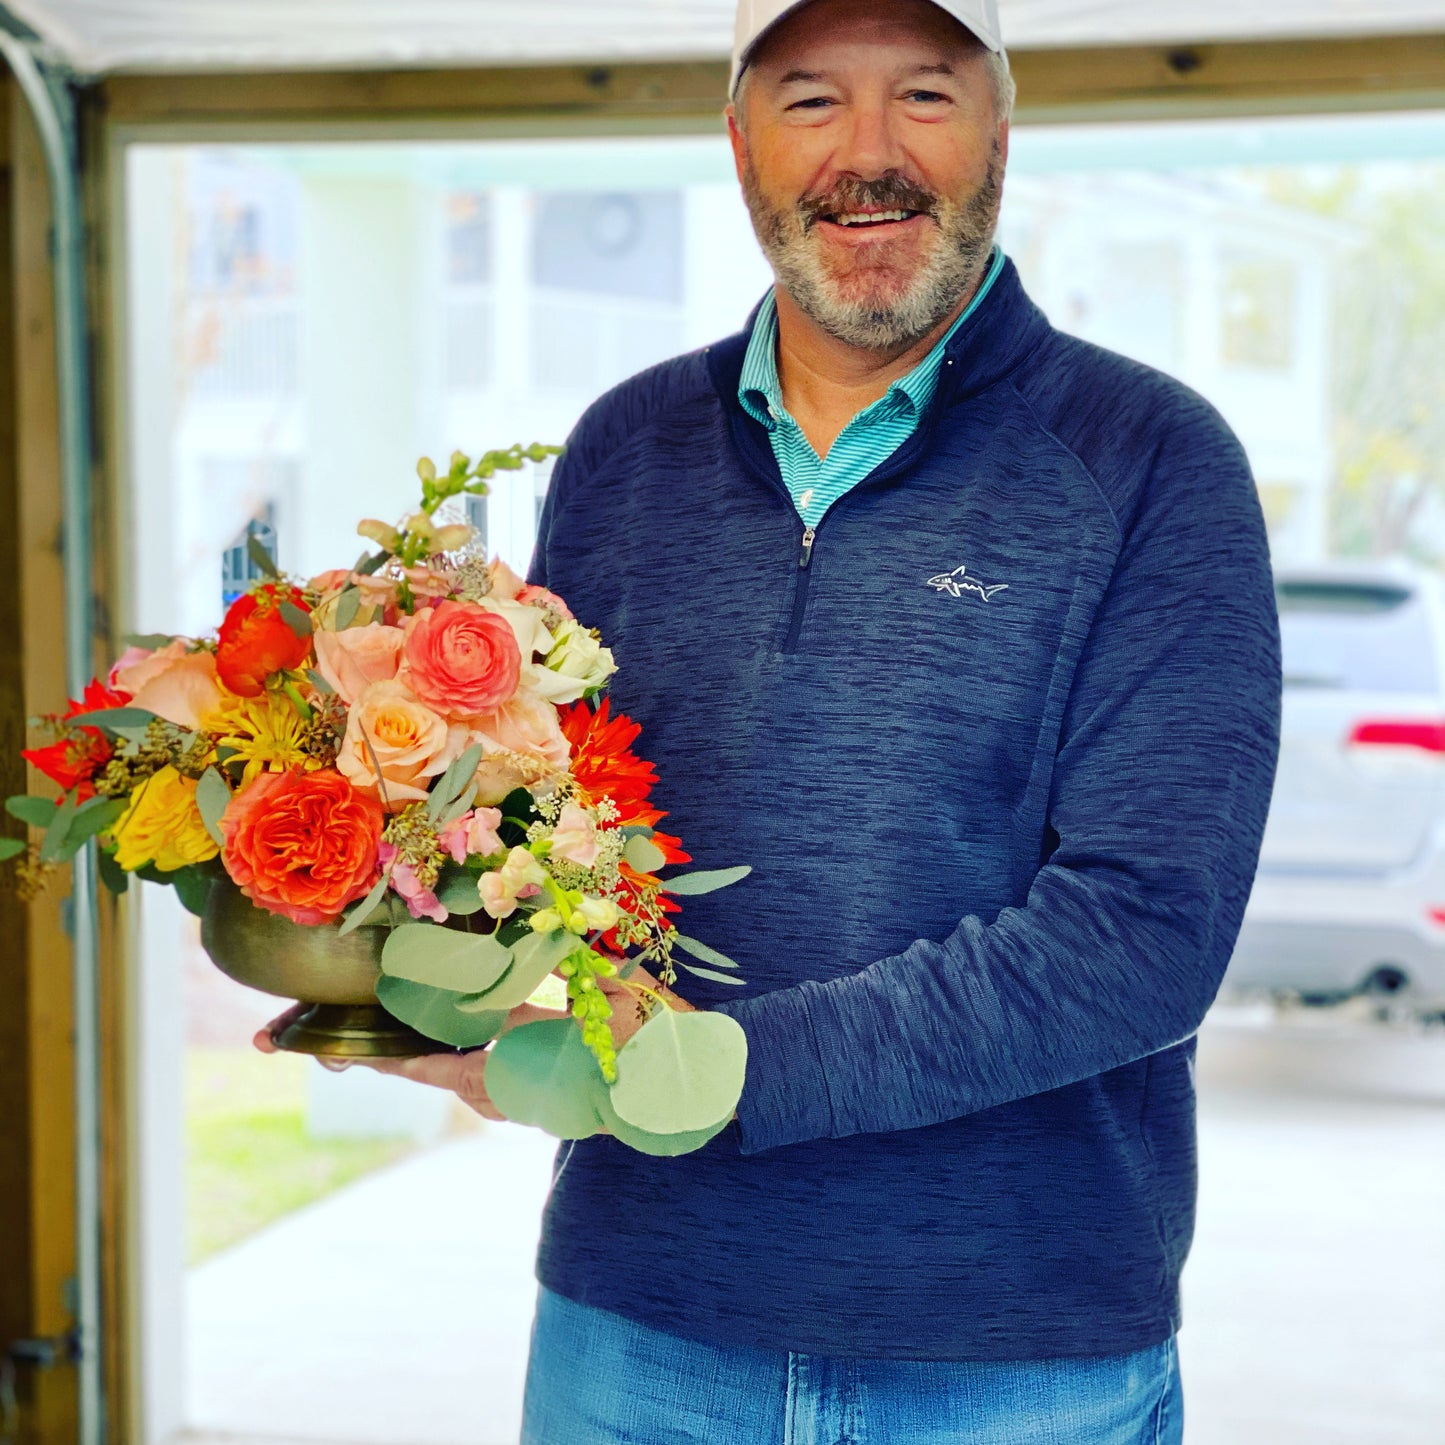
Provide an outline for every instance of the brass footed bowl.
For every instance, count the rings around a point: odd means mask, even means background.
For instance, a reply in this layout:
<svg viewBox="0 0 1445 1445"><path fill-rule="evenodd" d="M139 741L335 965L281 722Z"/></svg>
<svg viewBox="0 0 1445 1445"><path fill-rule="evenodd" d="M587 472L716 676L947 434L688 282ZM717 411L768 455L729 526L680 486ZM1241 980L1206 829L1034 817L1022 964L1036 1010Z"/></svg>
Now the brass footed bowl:
<svg viewBox="0 0 1445 1445"><path fill-rule="evenodd" d="M230 880L222 877L213 884L202 919L201 945L219 969L237 982L262 992L311 1006L272 1037L282 1050L338 1058L400 1058L447 1051L447 1046L421 1035L393 1017L379 1003L376 990L386 929L362 926L342 938L337 925L304 927L252 904Z"/></svg>

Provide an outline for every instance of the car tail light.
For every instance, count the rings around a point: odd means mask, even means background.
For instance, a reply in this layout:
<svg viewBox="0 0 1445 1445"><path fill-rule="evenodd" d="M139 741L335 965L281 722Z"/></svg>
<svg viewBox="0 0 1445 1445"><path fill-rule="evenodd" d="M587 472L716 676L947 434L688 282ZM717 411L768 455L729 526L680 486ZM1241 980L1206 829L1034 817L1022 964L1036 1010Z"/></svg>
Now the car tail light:
<svg viewBox="0 0 1445 1445"><path fill-rule="evenodd" d="M1427 720L1367 720L1357 724L1350 733L1349 744L1354 745L1408 747L1439 755L1445 755L1445 722L1434 722Z"/></svg>

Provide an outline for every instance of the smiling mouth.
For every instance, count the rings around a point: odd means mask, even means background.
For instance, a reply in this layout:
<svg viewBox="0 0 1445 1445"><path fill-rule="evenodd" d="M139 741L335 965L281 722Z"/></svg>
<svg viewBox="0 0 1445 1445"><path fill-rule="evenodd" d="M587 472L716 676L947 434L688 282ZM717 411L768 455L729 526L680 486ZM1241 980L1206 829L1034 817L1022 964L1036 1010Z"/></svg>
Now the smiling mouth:
<svg viewBox="0 0 1445 1445"><path fill-rule="evenodd" d="M874 212L846 212L825 215L821 218L835 225L851 228L874 228L912 220L923 213L919 211L900 209Z"/></svg>

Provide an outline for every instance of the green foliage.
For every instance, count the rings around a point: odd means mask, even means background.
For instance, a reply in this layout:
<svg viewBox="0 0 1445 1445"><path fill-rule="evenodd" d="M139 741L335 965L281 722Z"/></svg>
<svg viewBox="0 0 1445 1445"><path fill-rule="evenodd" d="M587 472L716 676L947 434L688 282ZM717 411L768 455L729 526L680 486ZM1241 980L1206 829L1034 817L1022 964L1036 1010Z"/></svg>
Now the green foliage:
<svg viewBox="0 0 1445 1445"><path fill-rule="evenodd" d="M303 640L310 640L314 630L312 618L309 613L288 598L282 598L279 609L282 617L297 637Z"/></svg>
<svg viewBox="0 0 1445 1445"><path fill-rule="evenodd" d="M273 581L280 579L281 575L273 557L253 534L247 538L247 553L252 563L262 572L265 577Z"/></svg>
<svg viewBox="0 0 1445 1445"><path fill-rule="evenodd" d="M623 856L628 865L639 873L652 874L666 864L666 856L650 837L637 834L627 838Z"/></svg>
<svg viewBox="0 0 1445 1445"><path fill-rule="evenodd" d="M706 1129L668 1134L656 1134L637 1128L618 1116L613 1106L610 1091L604 1089L597 1091L594 1103L606 1129L622 1143L642 1153L657 1157L677 1157L694 1151L702 1147L726 1128L732 1115Z"/></svg>
<svg viewBox="0 0 1445 1445"><path fill-rule="evenodd" d="M598 1133L603 1125L596 1099L607 1092L594 1059L571 1020L561 1019L525 1024L510 1030L499 1039L488 1056L485 1079L488 1095L502 1114L518 1123L538 1127L561 1139L582 1139Z"/></svg>
<svg viewBox="0 0 1445 1445"><path fill-rule="evenodd" d="M385 975L460 994L478 994L495 986L513 965L513 953L490 934L472 934L417 921L392 930L383 948L382 967Z"/></svg>
<svg viewBox="0 0 1445 1445"><path fill-rule="evenodd" d="M735 969L739 967L738 963L722 953L699 941L681 933L676 933L673 939L673 946L681 949L702 962L721 969Z"/></svg>
<svg viewBox="0 0 1445 1445"><path fill-rule="evenodd" d="M377 993L382 1006L395 1017L427 1037L457 1048L478 1048L490 1042L503 1029L507 1016L506 1009L463 1012L459 1004L469 1000L470 996L414 983L408 980L383 974L378 982Z"/></svg>
<svg viewBox="0 0 1445 1445"><path fill-rule="evenodd" d="M48 828L60 806L53 800L31 795L15 795L6 800L5 809L13 817L35 828Z"/></svg>
<svg viewBox="0 0 1445 1445"><path fill-rule="evenodd" d="M0 837L0 861L8 861L23 854L28 851L28 844L24 840L6 837Z"/></svg>
<svg viewBox="0 0 1445 1445"><path fill-rule="evenodd" d="M663 891L676 896L701 896L733 885L749 875L752 870L750 864L725 869L691 872L663 880Z"/></svg>
<svg viewBox="0 0 1445 1445"><path fill-rule="evenodd" d="M389 884L389 875L383 874L373 886L364 899L350 909L338 929L338 937L346 936L361 926L383 920L373 918L377 911Z"/></svg>
<svg viewBox="0 0 1445 1445"><path fill-rule="evenodd" d="M156 714L144 709L133 707L120 707L91 711L67 720L69 725L94 727L115 733L128 728L144 729L157 719Z"/></svg>
<svg viewBox="0 0 1445 1445"><path fill-rule="evenodd" d="M117 864L113 854L102 849L98 853L98 870L101 883L113 894L117 896L125 894L129 889L130 875Z"/></svg>
<svg viewBox="0 0 1445 1445"><path fill-rule="evenodd" d="M725 1014L705 1011L682 1013L666 1008L659 1010L625 1045L617 1057L618 1078L611 1091L611 1103L619 1118L636 1129L660 1135L708 1131L728 1122L744 1088L747 1054L746 1034L737 1022Z"/></svg>
<svg viewBox="0 0 1445 1445"><path fill-rule="evenodd" d="M482 744L475 744L464 751L445 771L430 791L426 809L429 820L435 825L449 806L461 796L475 774L483 753Z"/></svg>
<svg viewBox="0 0 1445 1445"><path fill-rule="evenodd" d="M178 899L187 911L198 917L204 914L212 886L220 871L214 860L208 863L188 866L161 876L174 886Z"/></svg>
<svg viewBox="0 0 1445 1445"><path fill-rule="evenodd" d="M213 766L207 768L198 781L195 801L204 826L211 839L219 846L225 844L220 824L221 818L232 799L231 789L217 768Z"/></svg>
<svg viewBox="0 0 1445 1445"><path fill-rule="evenodd" d="M464 869L447 868L435 890L439 900L452 915L462 917L471 916L481 911L483 905L478 888L478 878Z"/></svg>

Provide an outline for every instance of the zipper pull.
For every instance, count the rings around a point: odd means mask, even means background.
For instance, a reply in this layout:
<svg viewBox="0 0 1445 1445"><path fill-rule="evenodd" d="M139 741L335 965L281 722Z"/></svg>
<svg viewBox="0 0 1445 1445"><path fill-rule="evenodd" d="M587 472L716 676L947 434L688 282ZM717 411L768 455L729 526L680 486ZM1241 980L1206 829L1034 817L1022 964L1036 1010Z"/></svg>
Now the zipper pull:
<svg viewBox="0 0 1445 1445"><path fill-rule="evenodd" d="M816 529L808 525L804 531L802 539L802 548L799 560L799 569L807 569L810 565L816 537Z"/></svg>

